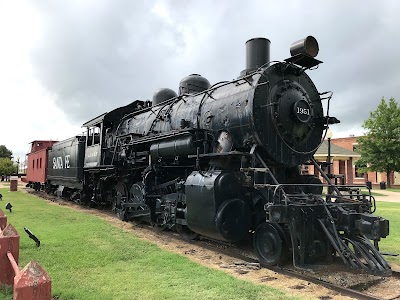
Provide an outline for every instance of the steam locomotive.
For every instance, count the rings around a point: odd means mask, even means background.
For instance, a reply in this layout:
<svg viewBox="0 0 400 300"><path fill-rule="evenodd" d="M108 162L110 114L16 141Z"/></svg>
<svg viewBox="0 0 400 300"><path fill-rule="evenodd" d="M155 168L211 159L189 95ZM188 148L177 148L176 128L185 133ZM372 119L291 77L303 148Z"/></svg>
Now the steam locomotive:
<svg viewBox="0 0 400 300"><path fill-rule="evenodd" d="M207 79L194 73L180 81L179 94L168 88L156 91L151 102L138 100L97 117L83 124L87 131L86 136L77 136L54 145L49 152L46 190L88 205L109 205L121 220L143 220L160 227L172 229L191 239L202 236L221 241L234 242L252 239L255 251L262 265L276 265L291 255L295 267L304 267L338 257L347 265L375 274L388 275L392 270L379 251L378 242L389 234L389 221L374 215L375 205L373 197L366 195L349 196L343 187L338 188L324 172L322 166L314 160L313 156L324 138L324 131L332 124L339 122L336 118L324 115L322 102L327 101L329 108L330 92L319 93L306 71L317 68L322 62L316 59L319 49L316 39L310 36L292 44L289 58L283 61L270 62L270 41L262 37L246 41L246 67L235 80L221 82L211 85ZM329 186L325 191L320 179L313 175L302 175L298 167L303 164L313 164Z"/></svg>

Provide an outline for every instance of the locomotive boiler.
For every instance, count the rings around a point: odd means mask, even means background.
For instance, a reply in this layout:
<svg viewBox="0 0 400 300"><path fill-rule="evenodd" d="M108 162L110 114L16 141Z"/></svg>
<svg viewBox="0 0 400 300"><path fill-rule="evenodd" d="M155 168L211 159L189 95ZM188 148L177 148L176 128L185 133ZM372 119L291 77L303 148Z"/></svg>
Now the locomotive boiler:
<svg viewBox="0 0 400 300"><path fill-rule="evenodd" d="M109 204L121 220L141 219L163 228L174 229L189 238L196 238L200 235L213 239L230 242L253 239L254 249L263 265L276 265L291 254L295 266L303 266L324 261L335 256L339 257L345 264L374 273L390 274L390 267L379 252L378 241L389 234L389 221L372 214L376 205L370 195L348 196L345 187L336 187L313 157L324 137L324 131L339 120L324 113L322 101L329 103L331 92L320 93L306 72L322 63L316 59L319 50L317 40L310 36L292 44L290 57L284 61L270 61L270 40L257 37L246 42L246 67L235 80L221 82L211 85L207 79L197 74L190 75L180 81L178 95L172 89L160 89L155 93L151 102L138 100L97 117L84 124L87 129L84 155L82 188L74 191L74 198L82 202L100 205ZM326 192L318 176L301 174L299 167L305 164L313 164L329 187Z"/></svg>

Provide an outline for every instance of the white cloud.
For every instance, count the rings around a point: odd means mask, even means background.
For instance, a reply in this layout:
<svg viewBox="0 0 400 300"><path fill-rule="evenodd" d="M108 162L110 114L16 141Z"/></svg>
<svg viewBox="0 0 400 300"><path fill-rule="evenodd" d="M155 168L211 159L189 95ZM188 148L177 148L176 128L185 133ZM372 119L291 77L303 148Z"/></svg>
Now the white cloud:
<svg viewBox="0 0 400 300"><path fill-rule="evenodd" d="M2 42L0 49L0 127L0 144L5 144L16 156L20 156L22 160L29 149L29 143L34 139L63 139L78 132L79 127L70 123L63 112L55 104L52 97L35 78L30 58L32 47L39 38L41 31L41 22L38 15L26 2L18 1L1 1L0 6L0 37Z"/></svg>

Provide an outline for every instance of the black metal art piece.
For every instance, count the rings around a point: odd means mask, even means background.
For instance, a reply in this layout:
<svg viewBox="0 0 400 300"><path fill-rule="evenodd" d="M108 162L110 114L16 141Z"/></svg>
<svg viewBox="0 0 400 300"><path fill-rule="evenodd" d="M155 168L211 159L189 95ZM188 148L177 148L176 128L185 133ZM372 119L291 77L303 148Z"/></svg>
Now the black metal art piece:
<svg viewBox="0 0 400 300"><path fill-rule="evenodd" d="M389 221L375 215L375 201L371 195L359 193L354 197L345 186L336 187L313 158L330 124L340 123L337 119L324 113L322 101L330 102L332 92L319 92L306 71L319 65L321 61L314 59L320 50L316 38L308 37L292 44L291 57L282 62L270 61L270 40L263 38L250 39L246 44L246 67L235 80L210 84L207 79L197 74L190 75L181 81L178 94L169 89L157 90L152 102L138 100L92 119L83 125L87 130L86 136L77 136L54 145L49 152L47 191L88 205L110 205L121 220L137 219L149 222L161 228L175 229L191 240L201 235L223 241L234 242L253 238L255 252L263 265L274 265L291 256L295 266L300 268L332 261L335 256L351 267L382 275L390 275L390 267L379 252L378 241L389 234ZM301 175L299 168L302 164L312 165L329 187L329 193L325 194L319 175Z"/></svg>
<svg viewBox="0 0 400 300"><path fill-rule="evenodd" d="M9 210L10 214L12 211L12 207L13 207L11 203L9 201L6 205L5 209Z"/></svg>
<svg viewBox="0 0 400 300"><path fill-rule="evenodd" d="M40 247L41 242L40 241L27 227L24 227L24 231L28 234L29 238L30 238L34 241L35 241L37 247Z"/></svg>

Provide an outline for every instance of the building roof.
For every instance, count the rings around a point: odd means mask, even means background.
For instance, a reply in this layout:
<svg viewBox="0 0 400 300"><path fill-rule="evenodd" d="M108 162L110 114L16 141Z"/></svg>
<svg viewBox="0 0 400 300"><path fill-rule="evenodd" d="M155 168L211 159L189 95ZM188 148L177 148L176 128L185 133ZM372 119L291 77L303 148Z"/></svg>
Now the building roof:
<svg viewBox="0 0 400 300"><path fill-rule="evenodd" d="M336 145L334 145L331 141L331 155L332 159L335 158L340 159L344 159L352 157L353 158L360 158L361 156L360 154L355 152ZM314 155L315 158L319 158L321 157L326 158L328 155L328 143L327 141L323 141L323 142L318 149Z"/></svg>
<svg viewBox="0 0 400 300"><path fill-rule="evenodd" d="M34 141L30 142L30 144L35 143L47 143L56 142L58 141L50 140L32 140Z"/></svg>
<svg viewBox="0 0 400 300"><path fill-rule="evenodd" d="M40 150L49 148L50 147L55 143L58 141L48 140L35 140L31 142L31 148L29 153L33 153Z"/></svg>

